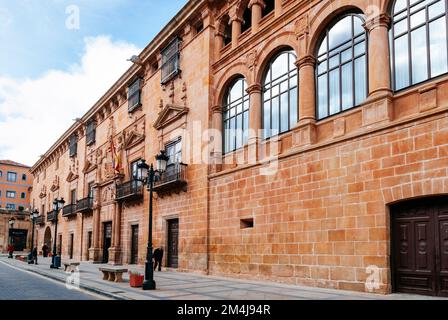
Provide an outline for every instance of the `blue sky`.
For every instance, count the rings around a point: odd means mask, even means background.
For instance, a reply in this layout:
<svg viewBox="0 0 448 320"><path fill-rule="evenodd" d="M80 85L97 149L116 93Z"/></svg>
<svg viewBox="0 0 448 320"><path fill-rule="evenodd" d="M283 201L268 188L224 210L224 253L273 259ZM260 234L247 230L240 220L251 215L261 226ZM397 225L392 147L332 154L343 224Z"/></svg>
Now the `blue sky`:
<svg viewBox="0 0 448 320"><path fill-rule="evenodd" d="M0 0L0 159L9 159L32 166L70 126L74 119L83 115L132 64L126 60L133 55L139 53L185 4L188 0ZM73 11L66 12L74 6L79 12L79 29L67 29L67 22L75 22L72 18Z"/></svg>
<svg viewBox="0 0 448 320"><path fill-rule="evenodd" d="M50 68L65 69L78 59L82 52L84 44L83 39L88 36L111 35L114 40L123 40L133 44L142 49L182 7L188 1L184 0L12 0L0 0L0 42L2 46L0 53L0 75L17 78L22 77L35 77L40 75ZM66 12L66 8L71 5L77 5L80 11L80 30L70 30L66 28L66 20L70 17Z"/></svg>

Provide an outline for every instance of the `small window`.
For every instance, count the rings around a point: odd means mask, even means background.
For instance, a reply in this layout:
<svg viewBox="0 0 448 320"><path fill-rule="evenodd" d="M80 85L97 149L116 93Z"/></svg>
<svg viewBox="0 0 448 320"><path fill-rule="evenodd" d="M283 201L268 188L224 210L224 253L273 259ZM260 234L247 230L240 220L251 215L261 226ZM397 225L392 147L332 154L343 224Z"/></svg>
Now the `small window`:
<svg viewBox="0 0 448 320"><path fill-rule="evenodd" d="M71 204L76 204L77 200L77 191L78 190L75 189L71 190L70 197Z"/></svg>
<svg viewBox="0 0 448 320"><path fill-rule="evenodd" d="M27 193L23 192L21 194L21 199L25 199L26 198L26 194Z"/></svg>
<svg viewBox="0 0 448 320"><path fill-rule="evenodd" d="M162 78L161 82L163 84L169 81L169 80L180 72L179 62L180 56L179 52L180 50L180 38L176 38L161 52L162 58Z"/></svg>
<svg viewBox="0 0 448 320"><path fill-rule="evenodd" d="M138 160L131 163L131 174L132 180L138 180L142 178L140 174L141 170L139 170L138 166L141 162L142 164L142 160Z"/></svg>
<svg viewBox="0 0 448 320"><path fill-rule="evenodd" d="M88 198L93 199L94 195L94 182L90 182L89 184L88 182Z"/></svg>
<svg viewBox="0 0 448 320"><path fill-rule="evenodd" d="M195 34L197 34L201 32L204 28L204 25L202 21L198 22L195 26Z"/></svg>
<svg viewBox="0 0 448 320"><path fill-rule="evenodd" d="M0 171L0 177L2 177L2 173L3 174L1 170Z"/></svg>
<svg viewBox="0 0 448 320"><path fill-rule="evenodd" d="M250 9L248 8L247 7L243 14L243 22L241 26L241 33L243 33L248 30L251 29L252 23L252 13Z"/></svg>
<svg viewBox="0 0 448 320"><path fill-rule="evenodd" d="M264 17L268 15L270 13L274 11L275 7L275 0L264 0L265 6L263 10L262 11L262 17Z"/></svg>
<svg viewBox="0 0 448 320"><path fill-rule="evenodd" d="M27 175L26 174L22 174L22 180L25 181L27 180Z"/></svg>
<svg viewBox="0 0 448 320"><path fill-rule="evenodd" d="M8 172L7 175L7 181L12 182L17 182L17 173L13 172Z"/></svg>
<svg viewBox="0 0 448 320"><path fill-rule="evenodd" d="M171 165L182 162L182 143L181 138L178 138L177 140L173 142L168 144L165 149L166 149L166 154L169 158L167 165Z"/></svg>
<svg viewBox="0 0 448 320"><path fill-rule="evenodd" d="M93 144L94 142L95 144L96 134L96 124L94 120L92 119L93 120L89 120L86 126L86 143L88 146Z"/></svg>
<svg viewBox="0 0 448 320"><path fill-rule="evenodd" d="M2 195L1 189L0 192L0 199Z"/></svg>
<svg viewBox="0 0 448 320"><path fill-rule="evenodd" d="M16 192L14 191L6 191L6 198L10 198L12 199L16 198Z"/></svg>
<svg viewBox="0 0 448 320"><path fill-rule="evenodd" d="M77 135L72 135L69 140L69 153L70 157L72 157L76 156L77 152L77 142L78 138Z"/></svg>
<svg viewBox="0 0 448 320"><path fill-rule="evenodd" d="M240 222L240 229L242 229L253 228L254 226L254 222L253 218L248 218L246 219L241 219Z"/></svg>
<svg viewBox="0 0 448 320"><path fill-rule="evenodd" d="M6 209L13 210L15 210L16 209L16 205L15 204L11 204L9 203L7 204L6 205Z"/></svg>
<svg viewBox="0 0 448 320"><path fill-rule="evenodd" d="M128 112L131 112L137 108L141 106L141 79L139 78L131 84L128 88Z"/></svg>

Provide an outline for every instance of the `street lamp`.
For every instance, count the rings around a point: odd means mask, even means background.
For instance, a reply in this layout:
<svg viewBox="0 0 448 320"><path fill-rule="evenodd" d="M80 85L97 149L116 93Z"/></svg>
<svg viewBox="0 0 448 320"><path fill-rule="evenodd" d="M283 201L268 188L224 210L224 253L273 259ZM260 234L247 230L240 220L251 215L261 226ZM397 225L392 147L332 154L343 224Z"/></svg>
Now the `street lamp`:
<svg viewBox="0 0 448 320"><path fill-rule="evenodd" d="M149 192L149 231L147 249L147 253L145 265L145 279L143 285L143 290L152 290L156 289L156 284L154 280L153 263L152 233L152 221L153 199L153 185L156 174L161 175L166 169L167 162L169 158L163 150L155 157L156 161L156 167L155 171L152 163L150 166L146 164L145 160L142 160L138 167L140 171L138 175L140 181L147 185L147 189Z"/></svg>
<svg viewBox="0 0 448 320"><path fill-rule="evenodd" d="M53 202L53 209L55 226L54 237L54 241L52 258L52 262L50 266L50 268L54 269L58 269L59 267L59 263L56 263L56 259L57 255L56 250L57 232L58 214L58 213L61 208L62 210L62 208L65 203L64 199L62 198L60 199L55 199Z"/></svg>
<svg viewBox="0 0 448 320"><path fill-rule="evenodd" d="M13 239L11 231L13 229L15 220L12 218L10 218L8 222L9 226L9 240L10 246L13 246ZM13 258L12 253L12 252L11 250L10 252L8 248L9 253L9 258Z"/></svg>
<svg viewBox="0 0 448 320"><path fill-rule="evenodd" d="M34 243L35 221L36 221L38 216L39 216L39 211L36 209L35 209L30 213L30 217L32 221L32 233L31 250L31 254L33 251L34 247Z"/></svg>

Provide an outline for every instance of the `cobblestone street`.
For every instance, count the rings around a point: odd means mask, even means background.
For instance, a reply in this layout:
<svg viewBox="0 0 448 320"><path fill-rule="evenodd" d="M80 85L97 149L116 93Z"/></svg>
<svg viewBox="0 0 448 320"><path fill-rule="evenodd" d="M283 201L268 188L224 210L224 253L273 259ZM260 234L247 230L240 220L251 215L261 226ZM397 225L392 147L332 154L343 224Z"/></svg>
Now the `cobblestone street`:
<svg viewBox="0 0 448 320"><path fill-rule="evenodd" d="M47 279L32 273L25 271L4 263L0 263L0 300L91 300L98 299L98 296L94 296L90 294L76 290L70 290L62 283Z"/></svg>

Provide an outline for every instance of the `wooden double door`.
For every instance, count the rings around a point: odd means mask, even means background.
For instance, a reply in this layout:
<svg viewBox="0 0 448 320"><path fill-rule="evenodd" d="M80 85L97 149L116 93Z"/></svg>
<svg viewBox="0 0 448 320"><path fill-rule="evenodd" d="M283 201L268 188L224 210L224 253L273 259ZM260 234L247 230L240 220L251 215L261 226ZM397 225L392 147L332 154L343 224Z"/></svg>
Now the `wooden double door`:
<svg viewBox="0 0 448 320"><path fill-rule="evenodd" d="M179 228L179 220L177 219L167 220L168 228L168 235L167 266L173 268L177 268L178 266L178 250Z"/></svg>
<svg viewBox="0 0 448 320"><path fill-rule="evenodd" d="M408 201L391 207L392 234L391 259L393 288L395 292L413 293L437 296L448 296L448 196Z"/></svg>

